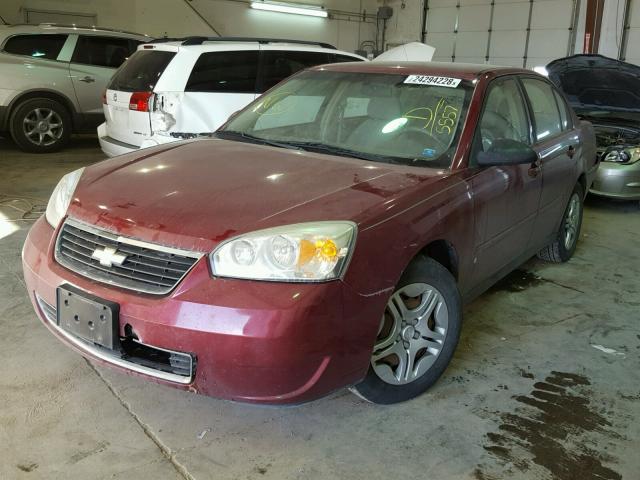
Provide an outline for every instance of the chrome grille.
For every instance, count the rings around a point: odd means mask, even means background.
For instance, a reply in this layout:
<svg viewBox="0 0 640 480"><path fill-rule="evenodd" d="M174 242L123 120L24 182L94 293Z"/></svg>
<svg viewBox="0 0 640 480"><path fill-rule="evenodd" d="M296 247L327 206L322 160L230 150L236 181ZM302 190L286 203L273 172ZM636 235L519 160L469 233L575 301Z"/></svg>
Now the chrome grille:
<svg viewBox="0 0 640 480"><path fill-rule="evenodd" d="M203 254L165 247L119 236L72 219L67 219L61 229L57 240L55 256L58 263L83 276L116 286L141 292L155 294L165 294L171 291L194 265ZM105 265L93 256L96 251L100 252L106 248L125 256L124 262Z"/></svg>

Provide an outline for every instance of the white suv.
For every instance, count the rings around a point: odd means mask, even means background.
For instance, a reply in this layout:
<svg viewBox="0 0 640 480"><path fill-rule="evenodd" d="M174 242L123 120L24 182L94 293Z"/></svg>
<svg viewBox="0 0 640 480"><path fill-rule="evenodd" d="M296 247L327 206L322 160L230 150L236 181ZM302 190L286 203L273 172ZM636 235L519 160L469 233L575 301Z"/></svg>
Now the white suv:
<svg viewBox="0 0 640 480"><path fill-rule="evenodd" d="M261 94L282 80L302 69L320 64L357 61L364 61L364 57L337 50L329 44L288 40L247 38L192 37L178 40L160 40L139 46L137 51L114 75L103 97L103 104L106 121L97 128L101 149L110 157L155 145L190 138L213 132L227 120L230 115L244 107Z"/></svg>
<svg viewBox="0 0 640 480"><path fill-rule="evenodd" d="M151 41L149 37L132 33L94 27L65 26L53 24L15 25L0 26L0 132L10 135L21 149L32 152L43 153L59 150L66 144L72 132L94 131L97 126L104 121L101 99L101 95L114 72L136 49L139 44Z"/></svg>

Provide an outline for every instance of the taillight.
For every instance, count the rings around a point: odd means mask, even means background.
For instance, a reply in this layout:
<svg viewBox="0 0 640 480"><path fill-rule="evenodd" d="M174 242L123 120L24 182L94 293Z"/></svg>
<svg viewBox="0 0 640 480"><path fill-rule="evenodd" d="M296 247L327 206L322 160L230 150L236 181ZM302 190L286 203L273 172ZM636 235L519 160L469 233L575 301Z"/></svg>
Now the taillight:
<svg viewBox="0 0 640 480"><path fill-rule="evenodd" d="M149 100L152 95L152 92L133 92L130 98L129 103L129 110L144 112L149 112Z"/></svg>
<svg viewBox="0 0 640 480"><path fill-rule="evenodd" d="M102 94L102 104L105 105L107 104L107 100L106 96L107 94L107 90L105 89Z"/></svg>

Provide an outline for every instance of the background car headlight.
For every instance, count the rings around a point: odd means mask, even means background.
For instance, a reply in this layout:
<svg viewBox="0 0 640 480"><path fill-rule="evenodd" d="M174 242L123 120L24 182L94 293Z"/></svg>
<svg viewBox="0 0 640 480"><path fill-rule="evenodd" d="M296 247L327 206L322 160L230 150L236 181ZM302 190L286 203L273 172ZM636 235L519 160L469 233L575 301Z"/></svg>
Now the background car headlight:
<svg viewBox="0 0 640 480"><path fill-rule="evenodd" d="M336 222L317 222L291 225L262 230L240 236L224 243L210 254L210 262L214 276L259 280L298 282L308 282L332 280L341 276L346 266L353 248L357 228L352 222Z"/></svg>
<svg viewBox="0 0 640 480"><path fill-rule="evenodd" d="M45 216L48 222L53 228L57 228L60 221L65 215L79 180L85 168L81 168L63 176L55 188L51 196L47 205Z"/></svg>
<svg viewBox="0 0 640 480"><path fill-rule="evenodd" d="M631 164L629 163L634 163L640 160L640 146L635 148L618 148L609 150L605 155L603 161L609 162Z"/></svg>

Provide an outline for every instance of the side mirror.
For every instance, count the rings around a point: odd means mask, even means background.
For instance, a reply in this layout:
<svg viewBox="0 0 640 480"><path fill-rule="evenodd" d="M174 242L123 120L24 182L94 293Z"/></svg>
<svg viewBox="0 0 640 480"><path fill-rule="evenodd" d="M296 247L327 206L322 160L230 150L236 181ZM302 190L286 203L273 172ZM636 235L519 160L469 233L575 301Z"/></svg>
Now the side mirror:
<svg viewBox="0 0 640 480"><path fill-rule="evenodd" d="M494 141L492 145L488 151L479 153L477 159L478 166L498 166L527 164L534 164L538 159L537 153L529 146L519 141L508 139L499 139Z"/></svg>

